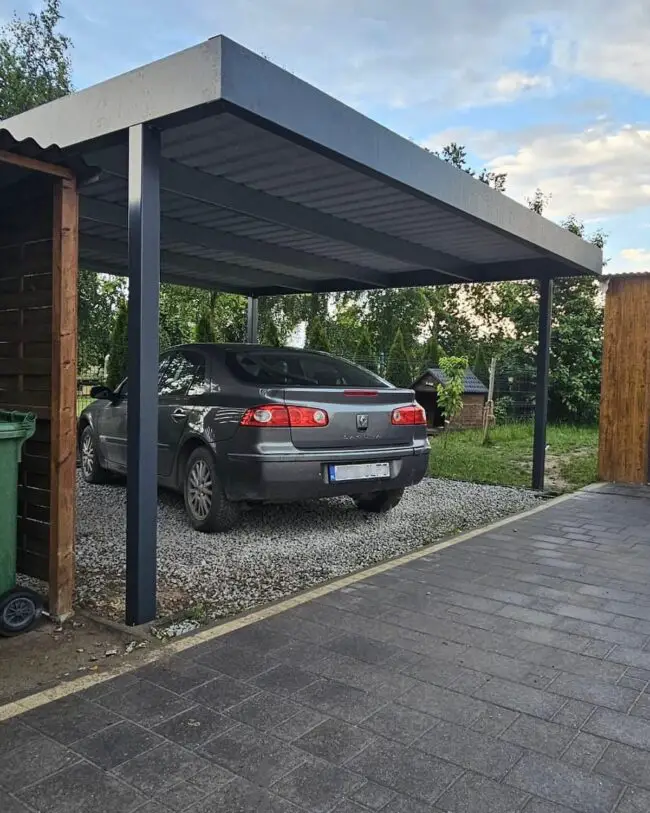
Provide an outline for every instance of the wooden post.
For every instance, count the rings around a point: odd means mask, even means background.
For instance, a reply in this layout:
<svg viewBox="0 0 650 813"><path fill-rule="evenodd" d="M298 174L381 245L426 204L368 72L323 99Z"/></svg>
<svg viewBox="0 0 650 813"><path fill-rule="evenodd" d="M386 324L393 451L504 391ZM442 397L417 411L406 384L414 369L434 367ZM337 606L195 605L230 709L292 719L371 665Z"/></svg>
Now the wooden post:
<svg viewBox="0 0 650 813"><path fill-rule="evenodd" d="M54 182L54 201L52 255L53 264L52 287L52 363L50 480L51 496L50 513L49 594L50 614L59 619L64 619L72 612L75 572L76 422L77 327L78 237L78 200L76 182L69 177Z"/></svg>
<svg viewBox="0 0 650 813"><path fill-rule="evenodd" d="M493 356L490 363L489 376L488 397L483 409L483 444L487 443L490 428L494 422L494 391L497 359Z"/></svg>
<svg viewBox="0 0 650 813"><path fill-rule="evenodd" d="M650 274L613 276L609 278L606 296L601 393L599 445L599 480L632 484L648 484L650 478Z"/></svg>

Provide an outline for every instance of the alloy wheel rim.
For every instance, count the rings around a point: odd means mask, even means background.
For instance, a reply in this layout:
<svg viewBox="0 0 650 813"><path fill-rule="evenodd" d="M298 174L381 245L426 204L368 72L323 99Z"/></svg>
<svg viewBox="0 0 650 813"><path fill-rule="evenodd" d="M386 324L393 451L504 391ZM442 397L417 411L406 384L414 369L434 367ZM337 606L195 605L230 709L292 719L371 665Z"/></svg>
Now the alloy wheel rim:
<svg viewBox="0 0 650 813"><path fill-rule="evenodd" d="M211 508L213 491L213 483L210 468L204 460L197 460L193 465L189 473L188 481L187 494L188 502L192 512L197 519L201 520L205 520L209 514Z"/></svg>
<svg viewBox="0 0 650 813"><path fill-rule="evenodd" d="M88 477L92 475L94 463L94 451L92 437L88 434L83 438L82 449L82 467L84 475Z"/></svg>

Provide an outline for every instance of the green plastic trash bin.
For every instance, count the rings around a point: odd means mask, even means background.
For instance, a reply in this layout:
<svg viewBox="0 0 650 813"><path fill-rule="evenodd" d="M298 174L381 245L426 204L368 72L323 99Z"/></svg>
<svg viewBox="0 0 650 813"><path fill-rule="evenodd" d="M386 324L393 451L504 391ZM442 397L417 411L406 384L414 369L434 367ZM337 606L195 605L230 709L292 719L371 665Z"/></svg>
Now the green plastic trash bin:
<svg viewBox="0 0 650 813"><path fill-rule="evenodd" d="M16 589L17 510L18 465L21 459L22 445L35 433L35 416L30 413L11 412L0 409L0 635L12 635L26 630L40 614L42 606L39 596L31 591Z"/></svg>

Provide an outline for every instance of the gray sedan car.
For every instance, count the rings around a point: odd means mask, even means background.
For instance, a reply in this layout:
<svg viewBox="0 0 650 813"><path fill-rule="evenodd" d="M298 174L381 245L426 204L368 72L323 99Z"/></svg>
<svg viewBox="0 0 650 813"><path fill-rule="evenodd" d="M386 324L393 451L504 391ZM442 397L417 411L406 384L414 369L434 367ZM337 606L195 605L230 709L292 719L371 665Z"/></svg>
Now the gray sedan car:
<svg viewBox="0 0 650 813"><path fill-rule="evenodd" d="M158 454L159 485L183 492L187 514L195 529L208 532L231 529L237 521L243 503L286 502L345 495L351 496L361 510L384 513L399 503L405 487L418 483L426 473L429 453L425 415L411 390L396 388L373 373L343 359L324 353L297 349L242 345L193 344L176 347L164 352L159 361ZM111 472L125 474L128 388L126 379L114 392L104 387L93 388L94 401L80 415L78 429L82 476L89 483L104 482Z"/></svg>

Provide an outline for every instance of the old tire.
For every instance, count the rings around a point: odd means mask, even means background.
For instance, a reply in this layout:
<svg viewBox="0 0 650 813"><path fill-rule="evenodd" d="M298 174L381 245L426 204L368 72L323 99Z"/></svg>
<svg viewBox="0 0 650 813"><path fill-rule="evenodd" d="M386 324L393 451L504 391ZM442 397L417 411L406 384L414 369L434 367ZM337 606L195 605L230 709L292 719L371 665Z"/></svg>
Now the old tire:
<svg viewBox="0 0 650 813"><path fill-rule="evenodd" d="M84 482L95 484L99 484L106 483L108 479L108 472L102 467L98 452L97 440L91 427L89 425L84 428L81 436L79 448L80 452L81 471Z"/></svg>
<svg viewBox="0 0 650 813"><path fill-rule="evenodd" d="M193 528L204 533L228 531L237 524L240 514L240 507L227 499L217 474L214 456L206 447L199 447L192 452L185 468L183 490L186 512Z"/></svg>
<svg viewBox="0 0 650 813"><path fill-rule="evenodd" d="M395 489L354 497L355 503L358 509L370 513L386 513L398 505L401 500L404 493L404 489Z"/></svg>
<svg viewBox="0 0 650 813"><path fill-rule="evenodd" d="M43 607L41 598L31 590L16 588L0 598L0 637L13 637L29 630L41 616Z"/></svg>

